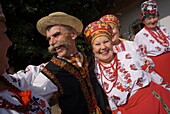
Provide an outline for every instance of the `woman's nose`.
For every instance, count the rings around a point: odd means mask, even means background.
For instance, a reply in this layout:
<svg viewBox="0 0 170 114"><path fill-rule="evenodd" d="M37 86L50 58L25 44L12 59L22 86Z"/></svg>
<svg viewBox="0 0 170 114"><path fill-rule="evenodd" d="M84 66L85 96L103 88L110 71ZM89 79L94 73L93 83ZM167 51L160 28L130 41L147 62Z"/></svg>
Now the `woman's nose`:
<svg viewBox="0 0 170 114"><path fill-rule="evenodd" d="M155 22L155 18L151 18L151 22Z"/></svg>
<svg viewBox="0 0 170 114"><path fill-rule="evenodd" d="M101 44L101 48L104 49L106 48L105 44Z"/></svg>

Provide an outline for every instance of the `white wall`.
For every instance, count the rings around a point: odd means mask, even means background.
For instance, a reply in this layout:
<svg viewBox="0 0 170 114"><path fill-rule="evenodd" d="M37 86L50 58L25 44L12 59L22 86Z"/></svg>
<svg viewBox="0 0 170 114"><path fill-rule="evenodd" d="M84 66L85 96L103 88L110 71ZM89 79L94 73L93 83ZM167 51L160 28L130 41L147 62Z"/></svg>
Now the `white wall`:
<svg viewBox="0 0 170 114"><path fill-rule="evenodd" d="M135 4L131 3L128 4L130 5L126 8L122 10L124 11L120 11L122 15L121 15L119 19L120 19L121 27L121 31L122 35L126 38L128 38L129 26L136 20L140 18L140 6L142 2L138 1L140 2L136 2ZM156 0L156 2L157 2L160 14L160 18L158 19L160 19L159 24L167 27L170 29L170 0Z"/></svg>

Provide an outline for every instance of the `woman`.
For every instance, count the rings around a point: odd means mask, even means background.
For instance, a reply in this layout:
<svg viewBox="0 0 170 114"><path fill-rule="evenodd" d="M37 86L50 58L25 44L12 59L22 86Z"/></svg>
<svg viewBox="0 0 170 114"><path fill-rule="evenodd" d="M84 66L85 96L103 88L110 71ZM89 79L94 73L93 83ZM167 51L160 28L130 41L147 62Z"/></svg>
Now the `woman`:
<svg viewBox="0 0 170 114"><path fill-rule="evenodd" d="M107 96L110 108L112 110L112 114L167 114L169 110L170 104L170 92L161 86L153 83L149 77L149 73L144 71L146 67L146 63L144 63L141 57L137 54L131 51L125 51L117 53L117 54L113 52L112 43L111 38L112 40L113 32L110 26L104 22L96 21L89 24L85 29L84 34L85 34L87 43L92 47L92 50L96 58L95 63L95 72L97 77L100 84L104 90Z"/></svg>
<svg viewBox="0 0 170 114"><path fill-rule="evenodd" d="M118 53L116 52L118 52L130 50L132 51L136 51L134 47L134 43L131 41L125 40L121 38L120 37L120 23L118 19L115 15L111 14L108 14L103 16L98 20L100 21L108 23L111 27L113 31L113 35L114 34L112 37L113 47L114 52Z"/></svg>
<svg viewBox="0 0 170 114"><path fill-rule="evenodd" d="M141 8L141 18L145 26L144 27L144 28L139 31L136 35L134 41L137 45L137 46L143 54L144 55L151 57L155 65L155 70L159 75L163 77L163 83L166 88L169 88L170 88L170 87L168 87L170 82L170 69L169 71L170 65L170 60L169 62L170 54L170 33L169 33L167 28L163 27L157 27L159 15L158 8L158 7L155 1L151 0L150 0L142 3Z"/></svg>
<svg viewBox="0 0 170 114"><path fill-rule="evenodd" d="M122 40L120 37L120 23L118 19L115 15L111 14L108 14L103 16L98 20L100 21L108 23L111 27L113 32L112 40L113 46L113 51L116 53L124 51L133 51L137 53L141 56L142 56L144 61L148 64L148 67L153 68L154 66L152 59L148 58L149 57L143 56L143 55L139 50L139 49L134 48L138 46L135 46L134 42L126 40ZM150 75L152 80L153 81L158 84L161 84L163 79L159 75L152 71L152 74L154 75Z"/></svg>
<svg viewBox="0 0 170 114"><path fill-rule="evenodd" d="M41 97L36 95L29 90L21 91L25 88L19 88L18 84L19 85L20 85L22 81L22 79L15 79L7 74L4 74L4 73L9 66L8 63L8 57L6 56L8 48L12 45L12 43L9 39L5 33L7 29L6 25L5 24L5 17L3 13L0 4L0 114L50 114L50 108L46 100L45 100ZM18 82L20 83L15 83Z"/></svg>

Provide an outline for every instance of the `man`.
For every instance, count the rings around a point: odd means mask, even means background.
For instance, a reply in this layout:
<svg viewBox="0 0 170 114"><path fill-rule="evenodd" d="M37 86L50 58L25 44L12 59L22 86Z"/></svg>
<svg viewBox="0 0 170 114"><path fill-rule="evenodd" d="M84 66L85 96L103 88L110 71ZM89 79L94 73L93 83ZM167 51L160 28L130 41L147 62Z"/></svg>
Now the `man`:
<svg viewBox="0 0 170 114"><path fill-rule="evenodd" d="M37 29L42 35L46 36L49 43L49 51L55 55L52 58L49 62L45 64L41 64L40 66L33 66L31 65L27 67L25 71L21 71L13 75L15 77L27 77L26 83L30 85L28 89L30 89L37 94L40 95L49 100L50 98L50 105L54 105L58 103L60 107L63 114L100 114L102 109L102 112L105 114L107 113L105 112L107 100L104 100L104 94L94 74L94 68L91 64L93 63L93 59L91 55L84 52L77 50L75 40L81 33L83 28L82 22L77 18L73 16L67 14L63 12L54 12L40 19L37 23ZM99 94L99 98L100 106L98 106L95 96L96 97L95 93Z"/></svg>
<svg viewBox="0 0 170 114"><path fill-rule="evenodd" d="M49 46L50 44L49 50L56 53L49 63L48 63L42 71L42 74L46 76L56 87L57 85L57 90L56 94L54 94L53 98L56 97L58 98L60 107L62 111L62 113L67 114L67 113L76 114L91 114L95 113L96 114L100 113L95 96L93 89L93 87L97 82L92 82L90 81L95 81L93 72L93 67L88 64L93 62L91 56L86 57L88 55L83 52L79 51L76 47L75 38L76 40L77 36L81 34L83 27L83 25L81 21L75 17L62 12L54 12L56 13L52 13L47 16L40 19L37 23L37 28L40 33L45 36L46 36L49 41ZM34 84L36 81L35 79ZM40 77L42 77L41 74Z"/></svg>
<svg viewBox="0 0 170 114"><path fill-rule="evenodd" d="M6 23L5 25L6 20L4 15L2 11L1 4L0 5L0 114L17 114L26 113L36 114L41 113L46 114L50 114L50 109L47 102L43 98L38 96L31 92L31 90L21 91L25 88L19 88L17 83L15 83L15 79L7 74L5 72L8 67L9 67L8 62L8 57L6 56L8 48L12 45L12 43L9 39L5 33L7 30ZM16 79L21 82L23 81L18 78Z"/></svg>

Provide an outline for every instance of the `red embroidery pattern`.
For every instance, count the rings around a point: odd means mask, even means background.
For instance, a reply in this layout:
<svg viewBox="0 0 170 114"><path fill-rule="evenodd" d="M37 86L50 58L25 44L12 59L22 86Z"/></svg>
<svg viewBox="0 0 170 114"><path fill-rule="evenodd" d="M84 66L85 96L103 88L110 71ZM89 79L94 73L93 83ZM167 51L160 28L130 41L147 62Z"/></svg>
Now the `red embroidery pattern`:
<svg viewBox="0 0 170 114"><path fill-rule="evenodd" d="M115 53L123 51L125 51L125 47L123 41L119 40L119 45L114 45L113 48Z"/></svg>
<svg viewBox="0 0 170 114"><path fill-rule="evenodd" d="M33 109L35 111L38 113L44 114L42 110L39 107L38 103L34 102L31 98L31 92L30 90L22 91L20 90L12 84L5 78L2 76L0 76L0 80L4 82L3 83L7 84L9 88L9 91L14 92L14 93L19 96L16 96L16 98L23 104L21 105L17 105L12 103L8 101L2 97L0 95L0 108L3 108L15 110L15 111L20 112L25 114L29 114L29 111L32 110L31 108L31 104L33 104L37 106L35 110ZM43 106L45 107L45 103Z"/></svg>
<svg viewBox="0 0 170 114"><path fill-rule="evenodd" d="M120 97L114 95L110 97L113 98L116 100L120 100Z"/></svg>
<svg viewBox="0 0 170 114"><path fill-rule="evenodd" d="M129 53L125 55L125 59L131 59L132 58L130 54Z"/></svg>
<svg viewBox="0 0 170 114"><path fill-rule="evenodd" d="M150 36L146 33L142 34L147 37Z"/></svg>
<svg viewBox="0 0 170 114"><path fill-rule="evenodd" d="M55 92L52 97L51 99L55 99L59 97L61 95L62 95L64 90L63 89L60 82L55 78L55 76L44 67L42 70L42 72L46 74L46 76L49 76L47 77L53 81L53 83L54 83L58 86L59 90L59 92Z"/></svg>
<svg viewBox="0 0 170 114"><path fill-rule="evenodd" d="M156 42L154 40L150 40L150 43L154 44Z"/></svg>
<svg viewBox="0 0 170 114"><path fill-rule="evenodd" d="M138 78L136 85L138 85L140 87L144 86L143 85L141 82L143 81L142 77L140 78Z"/></svg>
<svg viewBox="0 0 170 114"><path fill-rule="evenodd" d="M146 51L147 53L146 48L147 50L146 45L141 45L143 44L139 45L138 48L141 50L139 51L141 56L142 56L146 55Z"/></svg>
<svg viewBox="0 0 170 114"><path fill-rule="evenodd" d="M148 28L145 26L144 28L148 31L155 40L160 44L165 47L168 47L169 45L169 43L167 39L168 37L163 33L159 27L156 27L157 30L154 31L158 34L156 34Z"/></svg>
<svg viewBox="0 0 170 114"><path fill-rule="evenodd" d="M126 89L120 84L121 85L117 86L117 90L118 89L122 92Z"/></svg>
<svg viewBox="0 0 170 114"><path fill-rule="evenodd" d="M158 46L156 46L155 49L159 51L161 51L161 48Z"/></svg>
<svg viewBox="0 0 170 114"><path fill-rule="evenodd" d="M132 70L138 70L135 65L136 64L130 64L131 71Z"/></svg>
<svg viewBox="0 0 170 114"><path fill-rule="evenodd" d="M95 108L97 108L97 103L93 89L92 84L91 86L90 78L88 70L88 65L87 56L82 52L84 58L83 63L83 67L76 67L78 66L72 67L74 66L70 64L69 65L67 61L61 60L55 57L52 58L51 61L58 66L59 66L74 76L79 80L81 87L81 88L83 92L88 105L89 110L92 114L93 113ZM55 78L54 80L56 80L56 78L46 71L47 74L51 77L51 76ZM88 89L86 85L88 85L89 88ZM60 82L56 81L57 84ZM90 88L90 92L88 92L89 90ZM92 103L91 101L90 99L92 99Z"/></svg>

